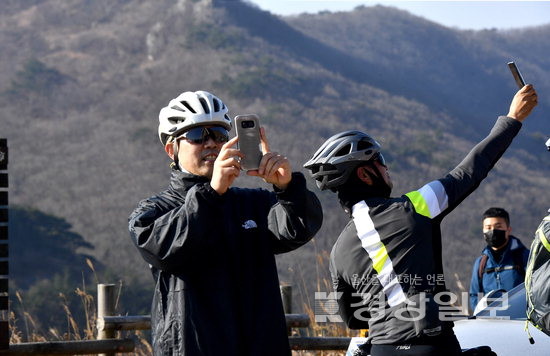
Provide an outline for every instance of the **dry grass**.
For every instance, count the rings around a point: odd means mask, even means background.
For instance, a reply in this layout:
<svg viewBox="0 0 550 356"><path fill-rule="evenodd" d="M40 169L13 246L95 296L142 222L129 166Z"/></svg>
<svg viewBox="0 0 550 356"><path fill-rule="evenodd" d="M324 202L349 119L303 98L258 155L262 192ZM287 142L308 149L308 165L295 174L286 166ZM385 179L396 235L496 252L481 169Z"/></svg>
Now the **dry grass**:
<svg viewBox="0 0 550 356"><path fill-rule="evenodd" d="M85 315L85 319L84 325L78 325L69 306L68 298L62 293L58 294L61 304L61 310L64 314L66 318L66 330L61 330L54 328L49 328L47 331L41 330L38 323L34 320L31 314L27 312L22 294L18 291L15 292L16 298L19 305L20 315L16 315L12 307L8 317L10 328L10 344L33 342L62 341L77 340L95 340L97 333L97 303L94 297L87 291L85 282L83 281L82 289L77 287L74 292L81 300ZM136 342L136 347L133 355L142 356L152 355L152 347L140 330L119 332L118 338L133 338ZM22 319L25 330L18 330L18 318ZM87 262L96 277L96 283L98 280L92 262L88 260ZM117 305L120 295L121 287L117 296Z"/></svg>
<svg viewBox="0 0 550 356"><path fill-rule="evenodd" d="M311 291L307 290L304 276L298 272L300 284L297 289L302 301L302 306L304 313L308 315L310 320L310 326L306 329L293 329L293 336L328 337L354 337L364 335L365 330L352 330L346 327L345 323L327 322L320 323L316 322L315 311L309 301L313 300L310 296ZM331 280L327 273L328 269L328 262L330 259L329 252L325 250L318 250L316 242L314 238L311 243L315 246L316 252L315 271L316 269L316 291L320 291L331 292L333 289ZM292 351L293 356L344 356L346 351ZM321 302L318 306L324 306Z"/></svg>
<svg viewBox="0 0 550 356"><path fill-rule="evenodd" d="M50 328L46 331L41 329L31 314L27 312L22 294L16 290L16 299L19 304L20 316L11 310L8 316L10 327L10 344L30 342L64 341L73 340L95 340L97 333L97 303L93 295L89 293L83 279L81 287L77 287L73 292L80 298L85 315L84 324L79 326L69 306L68 298L63 293L59 293L61 309L66 318L66 327L63 331L56 328ZM310 327L292 330L292 336L337 337L350 337L359 336L360 332L348 329L344 323L316 323L315 318L315 311L309 303L305 281L301 275L301 285L297 286L301 295L303 309L311 321ZM117 338L131 338L135 340L136 346L133 355L142 356L153 355L152 346L141 330L119 332ZM317 291L330 291L332 287L330 280L324 274L327 269L328 252L319 252L316 260L317 280ZM345 351L293 351L292 356L345 356ZM96 283L99 283L92 263L88 260L88 265L96 277ZM122 288L122 283L119 283L117 298L117 306ZM19 330L17 325L23 325L24 330ZM22 323L18 322L18 318L22 319Z"/></svg>

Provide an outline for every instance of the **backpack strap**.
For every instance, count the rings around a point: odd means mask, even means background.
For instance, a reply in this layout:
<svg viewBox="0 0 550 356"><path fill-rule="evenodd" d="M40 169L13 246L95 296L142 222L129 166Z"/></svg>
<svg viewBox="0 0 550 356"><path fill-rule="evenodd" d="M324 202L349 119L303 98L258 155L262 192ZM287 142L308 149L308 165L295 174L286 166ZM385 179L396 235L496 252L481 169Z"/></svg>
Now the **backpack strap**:
<svg viewBox="0 0 550 356"><path fill-rule="evenodd" d="M543 222L539 227L536 232L537 236L541 241L541 242L546 249L550 252L550 242L544 232L543 229L544 224L549 224L544 222L550 222L550 214L543 219Z"/></svg>
<svg viewBox="0 0 550 356"><path fill-rule="evenodd" d="M488 259L488 255L484 254L481 255L481 258L478 271L478 277L480 286L480 290L482 290L482 278L484 273L488 273L499 272L505 270L509 270L513 269L517 271L525 277L525 268L523 264L523 254L522 249L512 250L512 257L514 262L514 266L508 266L491 268L485 269Z"/></svg>
<svg viewBox="0 0 550 356"><path fill-rule="evenodd" d="M478 276L479 290L482 291L483 291L483 287L482 278L484 273L488 258L488 255L484 254L482 254L481 257L478 270Z"/></svg>
<svg viewBox="0 0 550 356"><path fill-rule="evenodd" d="M525 267L523 261L523 249L517 249L512 251L512 256L514 263L513 269L517 270L524 278L525 276Z"/></svg>

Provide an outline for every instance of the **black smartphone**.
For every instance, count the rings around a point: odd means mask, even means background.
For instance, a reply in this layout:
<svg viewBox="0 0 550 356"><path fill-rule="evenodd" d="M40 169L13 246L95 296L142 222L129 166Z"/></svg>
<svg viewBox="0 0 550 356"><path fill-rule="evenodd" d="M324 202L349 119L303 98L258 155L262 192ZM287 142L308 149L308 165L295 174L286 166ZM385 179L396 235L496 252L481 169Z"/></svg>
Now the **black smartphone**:
<svg viewBox="0 0 550 356"><path fill-rule="evenodd" d="M520 89L524 87L522 86L525 86L525 82L515 63L516 62L509 62L507 63L509 68L512 73L517 84Z"/></svg>
<svg viewBox="0 0 550 356"><path fill-rule="evenodd" d="M241 159L241 168L244 170L255 170L259 168L260 162L263 156L260 146L260 131L259 116L252 114L246 115L239 115L235 117L235 123L237 136L239 137L238 148L245 156Z"/></svg>

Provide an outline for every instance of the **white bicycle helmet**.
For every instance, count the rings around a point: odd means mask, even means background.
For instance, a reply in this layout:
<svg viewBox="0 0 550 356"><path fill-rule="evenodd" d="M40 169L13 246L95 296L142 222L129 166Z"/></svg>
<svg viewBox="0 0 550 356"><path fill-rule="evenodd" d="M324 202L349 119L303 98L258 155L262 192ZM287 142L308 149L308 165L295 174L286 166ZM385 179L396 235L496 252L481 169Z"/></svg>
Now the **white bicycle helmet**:
<svg viewBox="0 0 550 356"><path fill-rule="evenodd" d="M170 101L166 107L162 108L159 114L159 123L158 132L161 143L165 145L169 137L177 137L183 132L197 126L206 125L218 125L223 127L229 131L231 128L231 120L227 114L228 109L220 99L211 93L204 91L200 91L192 92L188 91L181 94L176 98Z"/></svg>
<svg viewBox="0 0 550 356"><path fill-rule="evenodd" d="M322 190L329 189L333 189L345 183L350 175L358 165L372 160L379 159L383 160L380 151L381 146L376 140L367 134L359 131L345 131L331 137L320 147L309 161L304 164L304 168L309 169L311 175L316 181L318 188Z"/></svg>

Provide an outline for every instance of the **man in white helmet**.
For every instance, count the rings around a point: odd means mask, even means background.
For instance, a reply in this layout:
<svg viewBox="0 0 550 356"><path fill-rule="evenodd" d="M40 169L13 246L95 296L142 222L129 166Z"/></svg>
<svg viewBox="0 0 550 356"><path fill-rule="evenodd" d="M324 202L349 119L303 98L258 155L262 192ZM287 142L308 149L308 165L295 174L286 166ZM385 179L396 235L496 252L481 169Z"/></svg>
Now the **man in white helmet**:
<svg viewBox="0 0 550 356"><path fill-rule="evenodd" d="M220 99L205 91L183 93L161 110L159 116L159 137L169 157L174 160L170 187L152 198L141 201L129 218L129 229L132 240L151 269L156 283L151 316L153 347L155 355L290 355L285 319L281 299L274 255L294 250L311 239L321 226L322 214L320 203L314 194L306 189L305 180L301 173L292 173L290 163L286 157L270 151L264 130L260 130L263 156L258 170L246 172L273 185L273 193L263 189L242 189L231 187L241 170L239 159L244 155L236 149L237 138L229 139L231 121L227 115L228 109Z"/></svg>

